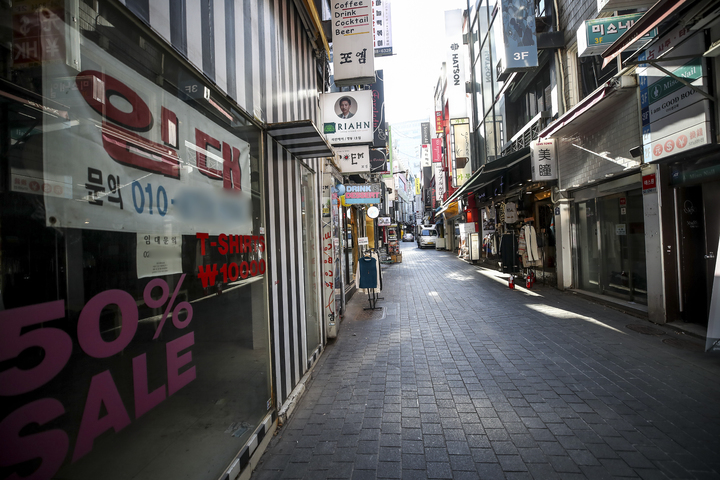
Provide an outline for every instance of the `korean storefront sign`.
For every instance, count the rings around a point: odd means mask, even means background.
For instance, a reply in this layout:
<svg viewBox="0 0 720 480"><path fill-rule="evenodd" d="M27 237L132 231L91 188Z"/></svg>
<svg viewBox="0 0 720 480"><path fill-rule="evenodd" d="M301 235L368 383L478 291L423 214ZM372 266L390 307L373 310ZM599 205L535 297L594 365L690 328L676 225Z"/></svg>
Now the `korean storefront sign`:
<svg viewBox="0 0 720 480"><path fill-rule="evenodd" d="M373 27L374 49L375 57L388 56L392 55L392 41L391 2L388 0L371 0L371 5L373 9Z"/></svg>
<svg viewBox="0 0 720 480"><path fill-rule="evenodd" d="M335 148L336 156L336 161L340 169L343 174L354 173L370 173L370 158L369 147L366 145L359 145L357 146L345 146Z"/></svg>
<svg viewBox="0 0 720 480"><path fill-rule="evenodd" d="M470 127L468 118L451 119L452 139L453 144L452 153L453 186L458 187L464 184L472 175L472 170L470 154L471 149L470 138Z"/></svg>
<svg viewBox="0 0 720 480"><path fill-rule="evenodd" d="M431 155L430 145L424 144L425 145L421 145L421 166L424 167L430 167L432 162Z"/></svg>
<svg viewBox="0 0 720 480"><path fill-rule="evenodd" d="M499 10L500 19L503 28L499 31L505 47L499 49L500 57L496 65L498 80L504 81L510 73L529 70L538 66L538 60L534 4L532 0L500 0L501 6Z"/></svg>
<svg viewBox="0 0 720 480"><path fill-rule="evenodd" d="M348 0L331 2L334 81L336 85L344 85L367 84L374 82L375 68L374 70L373 11L370 0Z"/></svg>
<svg viewBox="0 0 720 480"><path fill-rule="evenodd" d="M624 15L587 20L582 23L577 32L578 56L585 56L600 55L639 19L644 13L633 13L635 14ZM646 35L642 37L633 45L629 47L628 51L639 48L649 40L657 35L657 29L653 29Z"/></svg>
<svg viewBox="0 0 720 480"><path fill-rule="evenodd" d="M435 114L435 132L437 133L441 133L444 131L443 122L443 115L441 111L436 111Z"/></svg>
<svg viewBox="0 0 720 480"><path fill-rule="evenodd" d="M104 71L86 70L74 75L61 63L45 66L47 81L43 83L45 96L67 105L76 118L90 119L73 129L74 139L68 143L64 131L46 133L44 145L44 171L30 174L52 179L66 179L62 197L49 192L44 195L47 226L130 232L168 236L194 234L198 232L217 234L228 232L243 234L251 233L253 216L250 189L250 145L179 99L127 68L123 68L116 60L93 43L84 48L86 56L105 66Z"/></svg>
<svg viewBox="0 0 720 480"><path fill-rule="evenodd" d="M374 138L373 131L373 93L370 89L360 91L328 93L321 95L321 103L324 116L324 125L323 132L331 145L365 143L372 143Z"/></svg>
<svg viewBox="0 0 720 480"><path fill-rule="evenodd" d="M451 118L459 118L467 116L465 76L465 63L462 33L463 19L463 14L461 9L451 10L445 12L445 32L446 68L447 79L446 96L448 102Z"/></svg>
<svg viewBox="0 0 720 480"><path fill-rule="evenodd" d="M654 60L666 70L671 72L675 76L671 76L649 64L642 64L638 70L639 79L643 144L643 162L650 162L692 149L711 142L710 123L710 104L708 99L695 89L707 91L707 74L703 57L704 43L702 35L690 36L693 32L683 28L676 28L663 37L655 46L640 53L638 60ZM669 61L658 58L672 48ZM676 77L682 78L696 88L685 85Z"/></svg>
<svg viewBox="0 0 720 480"><path fill-rule="evenodd" d="M384 84L384 79L383 70L377 70L375 76L375 82L371 85L373 108L373 146L377 148L386 148L388 138L385 119Z"/></svg>
<svg viewBox="0 0 720 480"><path fill-rule="evenodd" d="M421 185L419 177L414 179L415 185L415 195L420 195L421 193Z"/></svg>
<svg viewBox="0 0 720 480"><path fill-rule="evenodd" d="M381 183L367 183L365 184L345 184L345 200L346 204L373 204L380 203L381 195Z"/></svg>
<svg viewBox="0 0 720 480"><path fill-rule="evenodd" d="M531 149L531 172L533 181L546 181L558 179L558 160L555 139L533 140L530 145Z"/></svg>
<svg viewBox="0 0 720 480"><path fill-rule="evenodd" d="M387 162L384 149L380 149L370 148L370 169L372 173L389 173L387 167Z"/></svg>
<svg viewBox="0 0 720 480"><path fill-rule="evenodd" d="M443 201L443 197L445 193L446 189L446 183L445 172L442 167L442 163L434 163L435 189L435 200L439 203Z"/></svg>

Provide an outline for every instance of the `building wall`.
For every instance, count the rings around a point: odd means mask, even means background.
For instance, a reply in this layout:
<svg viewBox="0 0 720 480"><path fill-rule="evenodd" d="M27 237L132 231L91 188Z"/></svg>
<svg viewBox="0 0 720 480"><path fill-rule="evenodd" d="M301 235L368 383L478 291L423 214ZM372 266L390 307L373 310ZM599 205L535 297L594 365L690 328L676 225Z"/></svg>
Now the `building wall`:
<svg viewBox="0 0 720 480"><path fill-rule="evenodd" d="M591 181L603 180L607 175L620 173L627 167L634 167L640 164L639 158L633 159L629 153L630 149L640 144L641 139L639 123L638 105L635 94L625 96L625 101L616 104L616 108L610 108L599 114L592 113L592 125L588 125L581 134L559 139L558 145L559 169L559 189L568 189L586 184ZM576 147L572 145L574 144L597 153L608 152L604 155L616 160L615 162L605 159ZM593 125L605 125L605 128L594 130Z"/></svg>

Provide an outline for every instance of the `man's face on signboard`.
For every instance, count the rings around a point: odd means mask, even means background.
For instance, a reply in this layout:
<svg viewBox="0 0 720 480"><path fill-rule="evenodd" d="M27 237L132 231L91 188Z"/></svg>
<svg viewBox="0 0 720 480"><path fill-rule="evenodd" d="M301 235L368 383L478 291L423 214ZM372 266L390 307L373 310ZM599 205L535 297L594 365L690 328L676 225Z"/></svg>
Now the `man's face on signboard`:
<svg viewBox="0 0 720 480"><path fill-rule="evenodd" d="M350 106L350 102L347 100L342 100L339 105L342 113L343 115L347 115L349 112Z"/></svg>

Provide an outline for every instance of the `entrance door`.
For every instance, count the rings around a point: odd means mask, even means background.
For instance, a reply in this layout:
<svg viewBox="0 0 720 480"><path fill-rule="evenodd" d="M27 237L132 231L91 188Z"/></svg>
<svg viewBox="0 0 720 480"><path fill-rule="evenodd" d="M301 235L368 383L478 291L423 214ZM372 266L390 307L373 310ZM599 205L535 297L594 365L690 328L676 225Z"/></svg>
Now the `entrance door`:
<svg viewBox="0 0 720 480"><path fill-rule="evenodd" d="M705 214L703 210L703 189L701 185L677 188L676 203L676 214L678 221L678 231L679 243L682 317L684 321L702 324L706 325L708 312L708 268L711 262L703 257L714 250L706 246ZM709 192L705 195L718 195L718 192Z"/></svg>
<svg viewBox="0 0 720 480"><path fill-rule="evenodd" d="M718 212L718 206L720 206L720 181L706 183L702 187L705 222L705 242L706 248L703 257L706 269L706 281L707 301L708 311L713 286L715 267L718 255L718 243L720 236L720 215ZM705 323L707 323L707 314L705 317Z"/></svg>

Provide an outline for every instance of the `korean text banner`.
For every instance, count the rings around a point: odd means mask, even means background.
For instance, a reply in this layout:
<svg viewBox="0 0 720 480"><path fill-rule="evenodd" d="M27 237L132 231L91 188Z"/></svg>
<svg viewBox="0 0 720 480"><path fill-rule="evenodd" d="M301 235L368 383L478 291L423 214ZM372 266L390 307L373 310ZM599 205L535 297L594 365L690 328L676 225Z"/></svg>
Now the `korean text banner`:
<svg viewBox="0 0 720 480"><path fill-rule="evenodd" d="M441 163L443 159L442 158L442 138L434 138L431 140L432 152L432 163Z"/></svg>
<svg viewBox="0 0 720 480"><path fill-rule="evenodd" d="M370 0L331 1L334 81L336 85L348 85L373 83L375 72L374 66L373 11Z"/></svg>
<svg viewBox="0 0 720 480"><path fill-rule="evenodd" d="M323 132L331 145L373 143L373 102L371 89L360 91L329 93L321 95L321 99L324 121Z"/></svg>
<svg viewBox="0 0 720 480"><path fill-rule="evenodd" d="M465 74L465 64L462 33L463 17L462 10L458 9L445 12L445 38L447 83L446 94L451 118L467 117Z"/></svg>
<svg viewBox="0 0 720 480"><path fill-rule="evenodd" d="M47 81L43 83L45 96L59 101L73 112L74 121L69 123L70 128L59 130L49 128L44 137L44 172L28 172L32 176L43 178L59 187L44 192L46 221L49 226L170 235L203 233L251 233L253 216L251 197L250 145L212 121L186 103L120 64L93 43L84 44L87 65L106 65L102 72L89 67L79 73L58 63L45 67Z"/></svg>
<svg viewBox="0 0 720 480"><path fill-rule="evenodd" d="M390 0L371 0L373 11L374 49L376 57L387 56L392 55L392 38L391 5Z"/></svg>

